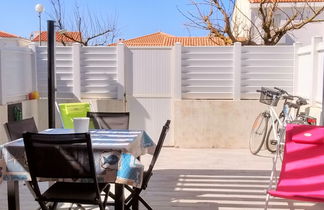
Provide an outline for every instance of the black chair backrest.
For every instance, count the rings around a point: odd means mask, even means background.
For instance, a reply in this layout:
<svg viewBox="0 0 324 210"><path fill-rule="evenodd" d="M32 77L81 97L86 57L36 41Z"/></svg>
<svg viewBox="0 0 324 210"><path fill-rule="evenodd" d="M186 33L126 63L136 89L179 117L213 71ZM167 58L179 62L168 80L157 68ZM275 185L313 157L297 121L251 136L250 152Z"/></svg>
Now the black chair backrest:
<svg viewBox="0 0 324 210"><path fill-rule="evenodd" d="M148 169L143 178L142 187L142 189L146 189L147 186L150 178L152 176L152 172L155 164L162 148L166 135L169 129L170 123L171 121L169 120L168 119L162 129L158 142L156 147L151 161Z"/></svg>
<svg viewBox="0 0 324 210"><path fill-rule="evenodd" d="M89 133L71 134L40 134L27 132L23 134L25 149L29 170L32 180L37 177L50 178L89 178L96 179L94 161L93 155L90 135Z"/></svg>
<svg viewBox="0 0 324 210"><path fill-rule="evenodd" d="M7 133L10 140L13 140L18 139L23 137L23 133L28 132L38 133L38 130L35 123L34 118L29 118L27 119L20 120L18 121L8 122L5 124Z"/></svg>
<svg viewBox="0 0 324 210"><path fill-rule="evenodd" d="M99 129L124 129L124 130L129 128L129 112L88 112L86 116L90 118L90 123L93 122L94 126L94 128Z"/></svg>

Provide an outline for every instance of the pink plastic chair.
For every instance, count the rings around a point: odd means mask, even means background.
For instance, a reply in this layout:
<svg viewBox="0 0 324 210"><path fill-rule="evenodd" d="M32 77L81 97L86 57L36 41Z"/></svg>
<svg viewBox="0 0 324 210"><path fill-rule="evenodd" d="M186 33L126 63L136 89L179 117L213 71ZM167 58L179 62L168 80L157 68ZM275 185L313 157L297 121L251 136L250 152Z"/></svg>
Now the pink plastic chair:
<svg viewBox="0 0 324 210"><path fill-rule="evenodd" d="M324 126L299 125L289 124L286 128L286 139L282 164L282 166L278 182L275 190L268 190L266 205L265 209L267 209L268 203L269 195L288 199L315 202L324 202Z"/></svg>

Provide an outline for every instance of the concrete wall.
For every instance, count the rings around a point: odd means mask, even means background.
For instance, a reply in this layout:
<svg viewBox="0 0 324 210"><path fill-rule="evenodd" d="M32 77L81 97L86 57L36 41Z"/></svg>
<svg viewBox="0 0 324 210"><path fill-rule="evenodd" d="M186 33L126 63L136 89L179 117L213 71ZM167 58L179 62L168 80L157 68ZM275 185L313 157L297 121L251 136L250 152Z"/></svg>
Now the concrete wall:
<svg viewBox="0 0 324 210"><path fill-rule="evenodd" d="M21 102L22 104L22 108L23 112L22 115L23 119L27 118L34 117L36 124L38 127L43 128L41 125L42 122L39 121L39 112L38 108L39 102L38 100L26 100ZM7 105L1 105L0 108L0 144L6 143L8 140L4 125L8 120L8 112Z"/></svg>
<svg viewBox="0 0 324 210"><path fill-rule="evenodd" d="M173 102L173 115L171 119L171 126L172 132L168 135L173 135L175 146L183 148L247 148L251 127L257 115L266 109L266 105L261 104L258 100L242 100L238 101L228 100L177 100ZM47 100L43 99L39 100L34 100L22 101L23 113L23 118L34 117L39 130L43 130L48 127ZM111 100L104 99L100 100L82 100L90 103L93 111L124 111L124 104L122 100ZM0 123L3 125L7 120L7 106L0 106ZM3 126L0 126L0 144L7 142L7 137ZM311 115L319 118L321 109L315 107L310 110ZM61 127L60 119L57 114L56 120L57 122L57 127ZM67 101L59 101L62 102L76 102L71 100ZM277 112L282 107L279 103Z"/></svg>
<svg viewBox="0 0 324 210"><path fill-rule="evenodd" d="M243 100L239 101L223 100L183 100L174 102L174 134L175 146L185 148L247 148L249 137L251 127L257 115L266 108L266 105L261 104L258 100Z"/></svg>

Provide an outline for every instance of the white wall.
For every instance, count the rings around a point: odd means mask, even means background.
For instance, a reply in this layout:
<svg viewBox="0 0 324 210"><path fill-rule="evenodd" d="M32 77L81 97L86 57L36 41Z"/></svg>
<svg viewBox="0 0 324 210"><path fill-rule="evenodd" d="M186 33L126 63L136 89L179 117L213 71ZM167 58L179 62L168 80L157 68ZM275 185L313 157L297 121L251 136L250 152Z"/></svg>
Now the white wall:
<svg viewBox="0 0 324 210"><path fill-rule="evenodd" d="M251 11L250 4L249 0L236 0L235 3L235 8L233 12L233 16L231 20L232 22L232 28L235 33L234 34L238 37L243 37L247 36L250 26L251 28L251 23L250 21L252 17L251 15Z"/></svg>
<svg viewBox="0 0 324 210"><path fill-rule="evenodd" d="M320 23L310 23L304 26L300 29L291 31L286 34L280 41L279 44L292 44L296 42L301 42L305 44L311 44L311 37L316 36L324 36L324 22ZM318 9L324 6L323 2L304 2L300 3L279 3L278 6L281 9L276 11L274 17L277 18L279 17L279 25L281 26L287 22L287 16L291 16L296 13L295 10L297 8L304 17L300 17L306 19L311 16L312 12L308 7L307 4ZM255 25L261 28L261 21L258 9L259 9L259 3L251 4L251 16L256 18L253 18ZM322 13L315 19L324 19L324 13ZM257 43L262 43L260 39L256 39ZM297 20L300 18L295 18ZM255 33L257 33L255 29Z"/></svg>
<svg viewBox="0 0 324 210"><path fill-rule="evenodd" d="M29 43L30 45L30 40L22 38L8 38L0 37L0 48L7 47L24 47L28 45Z"/></svg>
<svg viewBox="0 0 324 210"><path fill-rule="evenodd" d="M324 43L321 37L314 37L312 40L312 44L308 46L301 47L301 46L297 49L296 62L297 63L296 68L297 75L296 82L296 94L303 96L311 100L314 105L320 106L322 102L323 90L323 80L324 58Z"/></svg>

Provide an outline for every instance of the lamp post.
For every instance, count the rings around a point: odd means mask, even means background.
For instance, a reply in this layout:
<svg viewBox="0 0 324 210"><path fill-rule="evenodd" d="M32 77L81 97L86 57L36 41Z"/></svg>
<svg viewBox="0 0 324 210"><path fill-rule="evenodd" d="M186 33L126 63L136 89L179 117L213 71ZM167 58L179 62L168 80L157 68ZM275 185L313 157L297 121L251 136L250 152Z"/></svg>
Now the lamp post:
<svg viewBox="0 0 324 210"><path fill-rule="evenodd" d="M37 4L35 7L35 11L38 12L39 22L39 46L41 46L41 14L44 10L44 8L42 4Z"/></svg>

